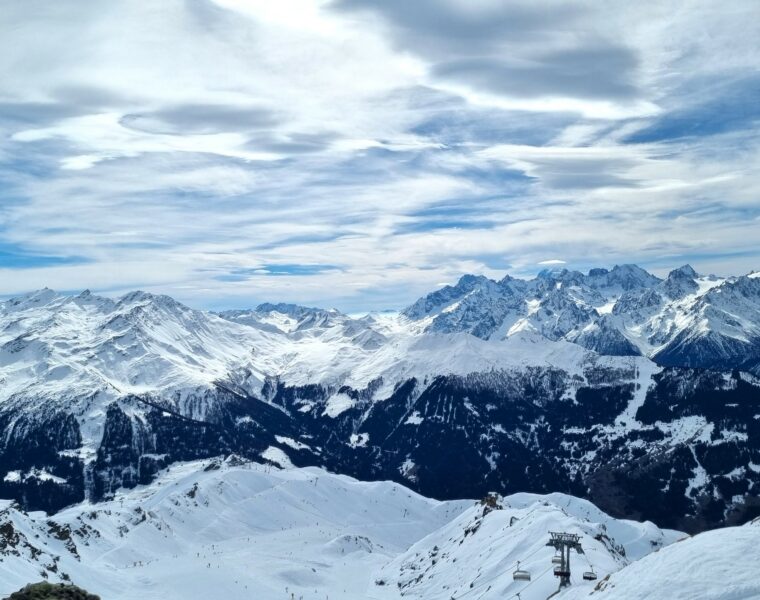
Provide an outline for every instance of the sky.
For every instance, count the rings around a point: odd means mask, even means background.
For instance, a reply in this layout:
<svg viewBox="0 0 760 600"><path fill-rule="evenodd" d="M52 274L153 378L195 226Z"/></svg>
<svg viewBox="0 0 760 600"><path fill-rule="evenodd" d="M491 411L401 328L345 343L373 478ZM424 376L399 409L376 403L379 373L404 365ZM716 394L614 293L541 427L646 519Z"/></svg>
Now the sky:
<svg viewBox="0 0 760 600"><path fill-rule="evenodd" d="M688 262L702 273L739 274L760 268L760 4L749 0L604 2L473 0L111 0L6 0L0 4L0 297L42 288L116 295L135 289L165 293L198 308L243 308L265 301L285 301L354 311L401 307L464 274L531 276L549 264L581 269L633 262L659 275Z"/></svg>

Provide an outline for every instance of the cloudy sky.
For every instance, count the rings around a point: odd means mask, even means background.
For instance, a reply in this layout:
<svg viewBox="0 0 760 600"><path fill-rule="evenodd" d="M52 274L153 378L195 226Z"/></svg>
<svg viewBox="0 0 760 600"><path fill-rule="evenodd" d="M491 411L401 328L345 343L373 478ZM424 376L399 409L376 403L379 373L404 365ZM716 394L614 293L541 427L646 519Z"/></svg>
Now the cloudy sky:
<svg viewBox="0 0 760 600"><path fill-rule="evenodd" d="M399 307L464 273L532 275L548 263L583 269L633 261L659 274L688 261L701 271L735 275L760 267L760 6L752 0L602 2L482 0L4 0L0 5L0 296L48 286L63 291L91 290L114 295L135 288L167 293L199 308L244 307L266 300L333 306L349 311Z"/></svg>

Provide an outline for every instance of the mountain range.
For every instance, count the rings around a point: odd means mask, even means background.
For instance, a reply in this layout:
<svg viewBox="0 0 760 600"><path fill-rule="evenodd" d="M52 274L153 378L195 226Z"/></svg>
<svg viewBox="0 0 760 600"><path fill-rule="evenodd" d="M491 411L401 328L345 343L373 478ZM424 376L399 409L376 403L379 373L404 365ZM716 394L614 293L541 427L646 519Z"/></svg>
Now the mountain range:
<svg viewBox="0 0 760 600"><path fill-rule="evenodd" d="M137 291L114 299L86 292L73 296L42 290L0 303L0 496L17 500L23 508L54 511L84 500L108 500L120 489L148 483L169 464L233 453L282 465L315 465L366 480L391 479L438 499L477 498L489 492L564 492L590 499L613 516L653 520L660 525L690 531L743 522L760 512L760 273L725 278L699 275L688 264L660 279L633 264L581 272L551 268L530 280L468 275L425 296L401 312L349 316L336 311L282 304L263 304L250 310L213 313L190 309L171 298Z"/></svg>

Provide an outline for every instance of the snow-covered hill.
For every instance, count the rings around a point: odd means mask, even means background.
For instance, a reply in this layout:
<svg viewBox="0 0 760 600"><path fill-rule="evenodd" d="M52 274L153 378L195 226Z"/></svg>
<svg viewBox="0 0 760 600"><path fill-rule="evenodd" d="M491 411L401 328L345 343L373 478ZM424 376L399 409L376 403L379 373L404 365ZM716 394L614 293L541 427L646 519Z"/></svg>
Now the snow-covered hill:
<svg viewBox="0 0 760 600"><path fill-rule="evenodd" d="M659 529L652 524L612 519L589 502L561 494L545 495L517 494L494 500L492 504L478 503L414 545L383 568L379 576L383 592L375 592L379 598L397 598L400 591L407 598L509 598L519 592L524 600L549 598L558 588L558 579L554 576L552 559L556 551L547 545L550 531L579 535L584 554L571 553L571 584L590 593L598 581L651 553L685 536L677 532ZM513 572L518 569L531 573L530 582L513 580ZM598 578L594 581L583 580L583 573L593 573Z"/></svg>
<svg viewBox="0 0 760 600"><path fill-rule="evenodd" d="M638 600L642 598L660 598L670 600L753 600L760 597L760 582L757 576L758 546L760 539L760 524L757 520L740 527L733 527L706 532L672 545L657 553L648 556L611 576L600 584L597 592L588 595L577 590L567 594L566 600L593 598L597 600Z"/></svg>
<svg viewBox="0 0 760 600"><path fill-rule="evenodd" d="M363 598L373 570L458 514L471 502L442 502L426 499L395 483L364 483L314 468L282 470L256 463L245 463L233 457L178 465L163 474L151 485L120 493L110 502L74 506L49 518L41 513L27 514L9 505L0 512L0 597L41 576L53 581L70 579L88 590L112 600L210 598L246 599L313 598Z"/></svg>
<svg viewBox="0 0 760 600"><path fill-rule="evenodd" d="M394 482L366 483L315 468L280 469L231 457L178 464L159 474L153 484L119 492L112 501L72 506L57 514L27 513L8 503L0 510L0 596L34 580L71 581L108 599L178 600L187 598L355 600L361 598L380 600L405 598L425 600L520 598L524 600L543 600L559 589L552 562L554 550L546 545L551 530L578 534L585 554L571 553L571 586L552 597L562 600L597 598L613 600L663 599L751 600L760 592L754 570L760 531L758 524L703 533L693 538L646 523L614 519L586 501L562 494L540 495L528 494L444 502L428 499ZM531 581L514 581L512 573L518 567L531 573ZM592 570L598 580L585 581L582 574Z"/></svg>
<svg viewBox="0 0 760 600"><path fill-rule="evenodd" d="M283 460L298 465L317 465L364 479L395 479L438 498L476 497L488 491L562 491L588 497L614 515L653 519L662 524L689 530L743 521L758 513L752 501L760 489L760 380L736 368L754 369L760 278L754 275L727 279L704 277L683 266L663 281L632 265L581 272L550 270L529 281L468 276L429 295L400 314L379 313L357 318L336 311L274 303L218 314L190 309L170 298L136 291L114 300L85 292L73 297L44 290L0 303L0 497L18 499L28 508L54 510L86 499L107 499L121 486L145 484L170 463L235 452L255 459L275 447ZM680 366L723 368L714 372Z"/></svg>
<svg viewBox="0 0 760 600"><path fill-rule="evenodd" d="M182 599L190 597L273 600L279 598L349 599L414 597L440 599L445 582L458 582L457 589L467 589L471 580L477 584L494 575L512 579L505 562L525 557L525 567L550 566L551 550L543 546L549 530L558 527L583 533L589 556L603 576L681 536L650 525L613 520L588 503L563 495L543 496L520 495L502 500L506 509L484 514L484 506L473 501L440 502L424 498L400 485L388 482L365 483L314 468L281 470L260 464L241 462L233 457L178 465L161 474L152 485L121 492L111 501L95 505L77 505L50 517L38 513L26 514L9 505L0 512L0 595L43 576L53 581L69 579L106 599ZM409 586L407 572L418 573L426 574L419 583ZM547 577L546 589L557 585Z"/></svg>

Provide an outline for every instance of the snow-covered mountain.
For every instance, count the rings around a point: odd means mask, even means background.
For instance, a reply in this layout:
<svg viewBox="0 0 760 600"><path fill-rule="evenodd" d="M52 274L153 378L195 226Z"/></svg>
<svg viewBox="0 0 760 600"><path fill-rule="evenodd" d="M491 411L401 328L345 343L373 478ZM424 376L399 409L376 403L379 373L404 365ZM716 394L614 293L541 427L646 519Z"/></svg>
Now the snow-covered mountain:
<svg viewBox="0 0 760 600"><path fill-rule="evenodd" d="M69 580L107 599L191 598L268 599L296 597L362 599L372 571L461 512L470 502L443 502L427 499L395 483L365 483L314 468L281 470L264 464L248 463L233 456L224 460L216 459L180 464L161 474L153 484L117 494L113 500L95 505L83 503L49 517L41 513L26 513L7 502L0 513L0 596L42 577L54 581Z"/></svg>
<svg viewBox="0 0 760 600"><path fill-rule="evenodd" d="M423 497L393 482L366 483L311 467L282 469L229 457L179 464L159 473L152 484L118 492L112 500L94 505L88 503L72 506L52 516L26 512L7 502L0 511L0 595L4 595L32 580L69 581L111 600L139 598L171 600L190 597L275 600L292 598L341 600L410 598L418 600L511 598L519 592L521 600L543 600L559 589L552 562L554 550L546 545L552 530L578 534L585 554L571 554L571 585L553 597L563 600L586 598L690 598L749 600L760 592L752 560L760 532L757 524L705 533L692 537L647 523L612 518L588 502L563 494L539 495L531 494L442 502ZM519 560L519 569L531 572L530 582L512 579ZM583 580L583 572L594 572L596 581Z"/></svg>
<svg viewBox="0 0 760 600"><path fill-rule="evenodd" d="M382 579L406 571L409 558L421 546L426 552L434 539L444 549L439 568L453 556L446 551L457 546L447 536L458 532L468 543L456 549L463 570L476 579L474 550L482 552L493 540L489 530L506 527L513 517L519 520L497 552L501 559L532 555L530 565L550 562L551 550L543 547L537 556L534 546L544 543L549 528L557 526L582 531L601 575L614 572L638 557L682 537L647 524L614 521L587 503L566 496L509 498L519 509L498 511L498 517L484 515L483 506L472 501L441 502L424 498L396 483L364 483L313 468L281 470L256 463L246 463L234 458L181 464L161 474L154 484L119 493L113 500L96 505L77 505L52 516L25 513L9 504L0 512L2 592L7 592L43 575L50 580L69 580L106 598L185 598L189 597L262 598L362 598L383 591ZM387 579L393 599L409 586ZM437 591L420 597L439 597ZM592 539L602 533L602 542Z"/></svg>
<svg viewBox="0 0 760 600"><path fill-rule="evenodd" d="M167 464L233 452L254 458L267 454L297 465L317 465L364 479L394 479L437 498L479 497L487 492L562 491L589 498L610 513L689 530L745 521L756 514L760 475L760 383L756 376L760 326L760 277L753 275L724 279L700 276L685 266L661 280L633 265L581 272L548 270L531 281L468 276L423 298L400 314L383 313L354 318L337 311L269 303L250 310L213 313L193 310L168 297L135 292L114 300L85 292L75 297L44 290L0 303L0 497L14 498L30 509L54 510L84 500L110 499L119 487L149 483Z"/></svg>
<svg viewBox="0 0 760 600"><path fill-rule="evenodd" d="M587 275L564 269L546 270L531 282L507 277L498 282L482 277L465 276L454 286L448 286L421 299L405 311L405 315L424 324L425 330L445 332L465 331L484 339L504 339L525 331L534 331L551 340L567 340L605 355L645 355L661 364L710 368L739 368L760 373L760 274L725 279L712 276L699 276L689 264L674 270L663 281L634 265L622 265L611 269L592 269Z"/></svg>
<svg viewBox="0 0 760 600"><path fill-rule="evenodd" d="M399 591L408 598L508 598L519 592L522 598L548 599L558 588L558 579L554 576L552 558L557 552L547 545L550 531L580 535L583 554L573 553L571 557L571 584L589 594L598 582L638 560L686 536L676 531L662 530L652 524L613 519L588 502L562 494L539 495L522 493L475 504L389 562L380 572L379 577L388 594L373 592L379 598L396 598ZM513 572L518 569L531 573L531 582L513 580ZM583 573L593 573L596 577L593 582L583 579Z"/></svg>

